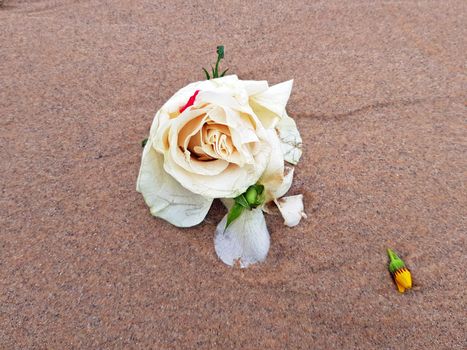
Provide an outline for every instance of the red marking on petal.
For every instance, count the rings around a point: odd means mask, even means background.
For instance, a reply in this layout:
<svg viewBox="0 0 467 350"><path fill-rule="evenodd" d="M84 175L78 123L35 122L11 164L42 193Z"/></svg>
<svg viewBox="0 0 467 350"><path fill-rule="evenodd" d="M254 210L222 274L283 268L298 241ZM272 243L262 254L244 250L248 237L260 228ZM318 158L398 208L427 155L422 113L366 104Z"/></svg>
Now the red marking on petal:
<svg viewBox="0 0 467 350"><path fill-rule="evenodd" d="M183 111L194 104L195 100L196 97L200 90L196 90L194 94L190 97L187 103L182 107L179 110L180 113L183 113Z"/></svg>

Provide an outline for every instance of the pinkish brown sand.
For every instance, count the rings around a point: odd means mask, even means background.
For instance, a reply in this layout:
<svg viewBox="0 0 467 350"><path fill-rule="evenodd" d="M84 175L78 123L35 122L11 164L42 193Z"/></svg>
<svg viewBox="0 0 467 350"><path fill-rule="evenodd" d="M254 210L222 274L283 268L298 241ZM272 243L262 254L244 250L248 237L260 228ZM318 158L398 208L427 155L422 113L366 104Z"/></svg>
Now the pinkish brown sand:
<svg viewBox="0 0 467 350"><path fill-rule="evenodd" d="M0 11L0 188L0 347L6 349L128 349L132 348L185 349L466 349L466 184L467 154L465 65L467 48L466 1L316 1L250 2L140 1L6 0ZM151 216L135 186L140 161L141 145L156 111L179 87L204 77L201 68L215 59L215 45L226 44L226 65L243 79L266 79L273 83L292 78L296 79L288 110L296 119L304 139L304 155L297 169L291 194L304 193L308 219L292 230L283 226L280 216L267 217L273 243L266 262L246 270L232 269L221 263L214 252L213 232L225 209L216 203L204 224L183 230ZM386 270L388 245L400 252L413 272L415 287L403 296L397 292Z"/></svg>

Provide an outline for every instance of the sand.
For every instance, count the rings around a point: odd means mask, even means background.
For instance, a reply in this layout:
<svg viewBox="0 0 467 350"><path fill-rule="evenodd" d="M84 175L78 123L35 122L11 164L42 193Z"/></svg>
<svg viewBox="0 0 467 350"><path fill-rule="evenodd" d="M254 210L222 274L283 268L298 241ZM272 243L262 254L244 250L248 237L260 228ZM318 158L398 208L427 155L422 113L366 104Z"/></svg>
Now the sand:
<svg viewBox="0 0 467 350"><path fill-rule="evenodd" d="M142 1L6 0L0 11L0 347L6 349L286 349L463 349L467 343L465 249L467 200L466 185L467 154L465 65L467 48L466 9L465 1L318 1L250 2ZM215 60L215 46L226 45L225 66L244 79L265 79L273 83L295 78L294 88L288 107L304 137L304 152L290 194L304 193L308 219L292 230L283 226L280 216L267 216L272 242L267 261L246 270L231 269L219 261L214 251L213 232L225 209L217 202L202 225L182 230L152 216L134 187L140 163L141 146L156 110L177 90L192 81L203 79L202 68ZM388 275L385 249L389 246L398 251L412 270L415 288L400 295Z"/></svg>

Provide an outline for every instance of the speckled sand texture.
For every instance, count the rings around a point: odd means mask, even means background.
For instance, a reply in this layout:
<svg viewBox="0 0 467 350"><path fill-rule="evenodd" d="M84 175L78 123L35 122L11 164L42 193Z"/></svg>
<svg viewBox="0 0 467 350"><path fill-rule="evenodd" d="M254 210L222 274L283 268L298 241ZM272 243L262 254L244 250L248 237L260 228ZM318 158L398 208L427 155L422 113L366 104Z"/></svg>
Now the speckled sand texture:
<svg viewBox="0 0 467 350"><path fill-rule="evenodd" d="M466 99L467 6L465 1L212 1L142 1L6 0L0 12L0 349L464 349L467 342L466 309L467 118ZM289 109L304 137L304 155L297 169L291 194L304 193L308 219L295 229L284 228L280 216L267 216L272 241L267 262L246 270L234 270L221 263L214 252L213 232L225 209L217 202L201 226L181 230L151 216L135 186L142 149L139 142L146 136L154 114L170 95L190 81L203 79L202 68L215 60L215 46L226 45L226 67L244 79L266 79L273 83L295 78ZM385 248L390 246L399 252L413 272L415 288L402 296L397 292L387 272Z"/></svg>

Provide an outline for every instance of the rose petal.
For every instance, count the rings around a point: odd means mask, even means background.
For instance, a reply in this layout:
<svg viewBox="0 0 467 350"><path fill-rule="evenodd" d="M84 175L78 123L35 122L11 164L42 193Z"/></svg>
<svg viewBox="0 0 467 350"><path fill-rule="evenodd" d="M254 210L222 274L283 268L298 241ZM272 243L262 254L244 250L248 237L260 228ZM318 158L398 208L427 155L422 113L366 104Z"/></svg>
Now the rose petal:
<svg viewBox="0 0 467 350"><path fill-rule="evenodd" d="M193 105L195 105L194 104L196 97L200 90L196 90L192 96L190 97L185 105L178 110L180 111L178 112L183 113L183 111Z"/></svg>
<svg viewBox="0 0 467 350"><path fill-rule="evenodd" d="M293 171L291 168L287 168L287 173L285 173L284 164L284 159L282 154L280 141L275 130L269 129L266 132L268 142L271 146L271 158L265 171L258 182L265 186L265 201L267 202L283 196L289 189L292 183L293 175Z"/></svg>
<svg viewBox="0 0 467 350"><path fill-rule="evenodd" d="M240 82L243 86L249 96L259 94L266 91L269 87L268 82L266 81L243 80L240 80Z"/></svg>
<svg viewBox="0 0 467 350"><path fill-rule="evenodd" d="M293 83L293 79L270 87L266 91L250 96L250 104L253 110L266 128L270 128L275 126L285 113L285 108L291 92Z"/></svg>
<svg viewBox="0 0 467 350"><path fill-rule="evenodd" d="M198 100L200 104L204 103L208 103L217 106L227 107L236 110L249 114L253 114L251 109L248 104L241 104L239 101L226 91L217 90L215 91L201 91L198 95L197 102Z"/></svg>
<svg viewBox="0 0 467 350"><path fill-rule="evenodd" d="M275 202L279 209L284 219L284 224L290 227L296 226L300 222L301 218L306 218L306 214L304 212L303 199L303 195L298 195L290 196L286 197L283 197L275 201Z"/></svg>
<svg viewBox="0 0 467 350"><path fill-rule="evenodd" d="M186 104L187 100L194 94L196 90L205 91L213 91L218 89L225 85L233 85L238 84L238 77L235 75L230 75L221 78L201 81L191 83L179 90L161 107L171 115L175 116L180 115L179 109ZM197 105L201 102L197 96L195 101L195 105Z"/></svg>
<svg viewBox="0 0 467 350"><path fill-rule="evenodd" d="M273 193L275 199L276 198L280 198L286 194L289 190L293 182L294 168L289 166L285 166L284 169L284 174L282 183L277 187Z"/></svg>
<svg viewBox="0 0 467 350"><path fill-rule="evenodd" d="M176 226L181 227L187 227L199 224L205 217L212 203L212 198L207 198L189 191L183 187L167 173L163 170L163 156L155 151L149 141L144 148L140 171L137 182L137 191L141 193L150 209L151 214L164 219Z"/></svg>
<svg viewBox="0 0 467 350"><path fill-rule="evenodd" d="M218 256L222 261L228 265L233 266L238 262L241 268L245 268L251 264L264 261L267 255L270 244L270 238L262 210L259 208L251 210L246 210L225 229L227 217L226 214L216 228L215 241L215 249Z"/></svg>
<svg viewBox="0 0 467 350"><path fill-rule="evenodd" d="M226 114L223 108L219 106L214 106L207 112L207 116L213 121L219 124L227 125Z"/></svg>
<svg viewBox="0 0 467 350"><path fill-rule="evenodd" d="M179 146L179 138L190 135L189 131L197 130L197 127L201 127L205 119L202 117L206 111L205 109L201 109L197 110L187 110L180 116L171 122L170 130L168 132L170 159L174 160L178 165L187 171L192 172L195 174L213 176L217 175L224 171L229 165L228 161L218 159L208 162L199 161L190 157L190 152L182 150ZM192 121L197 121L200 125L189 125ZM189 130L187 134L181 133L185 127Z"/></svg>
<svg viewBox="0 0 467 350"><path fill-rule="evenodd" d="M253 164L247 164L243 167L239 167L235 164L231 164L221 173L215 176L209 176L197 174L186 170L178 165L172 158L167 152L164 161L164 169L181 183L184 187L192 192L199 194L206 197L215 198L233 198L243 193L252 184L256 183L265 169L269 160L270 152L270 146L265 142L258 145L256 160Z"/></svg>
<svg viewBox="0 0 467 350"><path fill-rule="evenodd" d="M285 160L290 163L296 165L298 162L302 154L302 139L300 135L295 122L292 118L285 114L275 127L277 131L281 142L281 147Z"/></svg>

